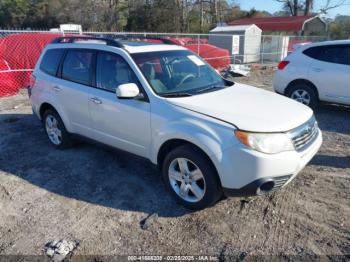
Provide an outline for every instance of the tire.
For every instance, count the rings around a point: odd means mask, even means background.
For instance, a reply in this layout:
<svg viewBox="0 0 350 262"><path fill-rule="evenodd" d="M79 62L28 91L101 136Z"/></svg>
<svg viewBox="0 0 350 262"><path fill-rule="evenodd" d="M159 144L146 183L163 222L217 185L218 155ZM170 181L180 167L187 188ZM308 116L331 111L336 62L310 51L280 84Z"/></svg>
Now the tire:
<svg viewBox="0 0 350 262"><path fill-rule="evenodd" d="M66 129L62 120L58 113L54 110L53 109L49 109L44 112L43 117L43 122L44 128L49 140L51 145L58 149L65 149L71 147L72 143L70 136ZM52 124L51 128L50 126L50 120Z"/></svg>
<svg viewBox="0 0 350 262"><path fill-rule="evenodd" d="M292 99L302 103L308 106L314 110L316 110L317 109L319 105L319 101L318 96L314 88L307 84L301 83L302 84L297 84L293 86L288 90L286 95ZM307 99L304 98L308 98L308 102L307 103Z"/></svg>
<svg viewBox="0 0 350 262"><path fill-rule="evenodd" d="M211 206L217 202L222 197L222 191L219 179L216 171L209 159L198 149L190 145L184 145L176 148L169 152L163 163L162 170L163 179L166 185L166 186L178 203L189 209L198 210ZM182 193L187 192L187 198L185 195L181 196L181 188L184 189ZM180 162L183 167L187 166L187 172L183 172L186 168L180 168Z"/></svg>

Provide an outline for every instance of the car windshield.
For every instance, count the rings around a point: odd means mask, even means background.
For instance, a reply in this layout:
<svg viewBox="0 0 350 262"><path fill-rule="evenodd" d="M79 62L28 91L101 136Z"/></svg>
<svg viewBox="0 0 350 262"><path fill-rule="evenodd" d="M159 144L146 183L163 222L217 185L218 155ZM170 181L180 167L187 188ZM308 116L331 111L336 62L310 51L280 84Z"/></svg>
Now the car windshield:
<svg viewBox="0 0 350 262"><path fill-rule="evenodd" d="M227 86L227 82L210 66L199 57L190 51L183 50L179 51L170 51L152 52L131 54L134 60L141 70L153 89L158 95L166 97L187 96L218 90Z"/></svg>

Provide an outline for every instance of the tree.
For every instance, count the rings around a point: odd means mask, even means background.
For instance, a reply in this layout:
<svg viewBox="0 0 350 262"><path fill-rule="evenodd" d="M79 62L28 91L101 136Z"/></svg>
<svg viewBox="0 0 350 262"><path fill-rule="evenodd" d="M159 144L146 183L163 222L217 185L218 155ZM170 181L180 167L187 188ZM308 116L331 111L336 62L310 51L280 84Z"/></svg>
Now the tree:
<svg viewBox="0 0 350 262"><path fill-rule="evenodd" d="M0 27L17 28L40 28L45 29L57 24L57 19L49 12L50 0L0 0Z"/></svg>
<svg viewBox="0 0 350 262"><path fill-rule="evenodd" d="M331 39L349 39L350 37L350 16L346 16L338 15L334 20L329 23L329 34Z"/></svg>
<svg viewBox="0 0 350 262"><path fill-rule="evenodd" d="M218 24L226 23L238 18L245 17L253 17L270 15L266 12L263 12L253 9L249 11L244 11L240 9L239 5L235 4L235 0L0 0L0 27L17 28L25 28L29 27L35 29L39 28L43 29L56 28L61 24L68 23L72 23L81 24L84 30L107 31L142 31L165 32L200 32L205 33Z"/></svg>
<svg viewBox="0 0 350 262"><path fill-rule="evenodd" d="M310 15L313 13L314 9L314 1L312 0L274 0L281 3L282 3L285 11L288 11L289 15L295 16L302 15ZM348 5L350 4L350 0L326 0L326 2L316 13L322 14L321 13L325 14L330 10L344 5Z"/></svg>
<svg viewBox="0 0 350 262"><path fill-rule="evenodd" d="M289 12L290 15L294 16L298 16L301 10L303 10L303 9L306 10L306 8L304 9L304 5L306 1L302 3L302 1L296 0L275 0L278 2L283 3L283 9L288 12ZM308 3L312 2L312 0L309 0ZM308 8L310 8L310 4L308 4ZM305 14L305 12L305 10L304 13L306 16L309 13ZM310 13L310 10L309 11Z"/></svg>
<svg viewBox="0 0 350 262"><path fill-rule="evenodd" d="M319 13L327 14L329 10L345 5L350 5L350 1L348 0L337 0L331 1L333 0L327 0L325 5L324 6L320 8Z"/></svg>
<svg viewBox="0 0 350 262"><path fill-rule="evenodd" d="M29 5L28 1L24 0L1 0L0 5L0 26L9 28L12 27L22 27L23 23L27 16Z"/></svg>
<svg viewBox="0 0 350 262"><path fill-rule="evenodd" d="M312 0L305 0L304 9L304 13L303 13L305 16L310 14L313 9L314 1Z"/></svg>

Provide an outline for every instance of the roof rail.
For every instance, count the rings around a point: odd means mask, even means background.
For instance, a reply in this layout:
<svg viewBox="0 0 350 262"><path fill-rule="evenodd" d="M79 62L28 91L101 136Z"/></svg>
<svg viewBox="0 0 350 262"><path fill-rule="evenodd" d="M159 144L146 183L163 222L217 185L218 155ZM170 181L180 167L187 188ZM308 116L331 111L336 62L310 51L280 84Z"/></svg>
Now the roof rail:
<svg viewBox="0 0 350 262"><path fill-rule="evenodd" d="M104 41L107 45L116 47L121 48L125 47L119 41L109 38L105 38L89 36L63 36L65 37L60 37L56 38L51 42L52 44L65 43L74 43L77 41L91 40Z"/></svg>

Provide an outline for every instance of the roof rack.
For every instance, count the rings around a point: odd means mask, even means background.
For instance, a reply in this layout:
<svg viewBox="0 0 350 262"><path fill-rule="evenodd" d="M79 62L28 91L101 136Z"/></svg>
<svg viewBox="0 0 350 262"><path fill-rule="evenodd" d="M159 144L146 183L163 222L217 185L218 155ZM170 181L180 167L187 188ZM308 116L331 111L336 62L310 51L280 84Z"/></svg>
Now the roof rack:
<svg viewBox="0 0 350 262"><path fill-rule="evenodd" d="M116 47L121 48L125 47L118 41L110 38L106 38L87 36L66 36L64 37L60 37L56 38L51 42L52 44L65 43L74 43L78 41L91 40L104 41L107 45Z"/></svg>

